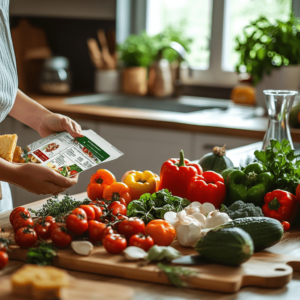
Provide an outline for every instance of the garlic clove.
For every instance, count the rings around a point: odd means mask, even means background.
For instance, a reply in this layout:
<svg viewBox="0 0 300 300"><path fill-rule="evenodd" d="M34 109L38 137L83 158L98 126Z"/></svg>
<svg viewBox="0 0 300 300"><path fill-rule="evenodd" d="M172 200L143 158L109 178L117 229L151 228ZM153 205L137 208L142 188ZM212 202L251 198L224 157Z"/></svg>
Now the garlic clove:
<svg viewBox="0 0 300 300"><path fill-rule="evenodd" d="M200 212L206 216L211 212L215 210L215 208L213 204L209 203L204 203L201 208L201 211Z"/></svg>
<svg viewBox="0 0 300 300"><path fill-rule="evenodd" d="M194 213L192 216L201 224L201 228L205 228L206 217L202 214L200 213Z"/></svg>
<svg viewBox="0 0 300 300"><path fill-rule="evenodd" d="M73 241L71 244L71 248L73 249L75 253L86 256L90 255L93 249L93 244L87 241Z"/></svg>
<svg viewBox="0 0 300 300"><path fill-rule="evenodd" d="M177 217L179 221L185 218L187 215L185 210L183 210L177 213Z"/></svg>
<svg viewBox="0 0 300 300"><path fill-rule="evenodd" d="M177 213L172 211L168 211L170 212L166 212L164 215L164 219L174 226L175 222L176 224L177 218Z"/></svg>
<svg viewBox="0 0 300 300"><path fill-rule="evenodd" d="M144 259L146 258L148 254L142 249L138 247L132 246L128 247L122 252L125 254L125 258L128 260L134 261L135 260Z"/></svg>
<svg viewBox="0 0 300 300"><path fill-rule="evenodd" d="M193 223L188 224L190 225L181 225L177 227L177 238L179 242L182 246L189 247L193 247L198 240L200 239L201 233L201 228L200 226Z"/></svg>

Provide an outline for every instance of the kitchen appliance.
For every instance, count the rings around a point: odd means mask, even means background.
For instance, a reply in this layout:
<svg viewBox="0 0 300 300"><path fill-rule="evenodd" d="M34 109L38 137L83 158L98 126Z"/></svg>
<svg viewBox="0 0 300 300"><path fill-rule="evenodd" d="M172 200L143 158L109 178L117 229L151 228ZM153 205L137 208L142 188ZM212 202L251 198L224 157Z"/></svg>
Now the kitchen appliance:
<svg viewBox="0 0 300 300"><path fill-rule="evenodd" d="M294 148L290 132L288 120L290 111L292 107L295 97L298 93L297 91L279 90L264 90L263 93L264 93L266 102L269 119L268 126L263 142L262 150L266 150L267 146L271 145L271 139L275 139L280 142L284 139L289 141L293 150Z"/></svg>

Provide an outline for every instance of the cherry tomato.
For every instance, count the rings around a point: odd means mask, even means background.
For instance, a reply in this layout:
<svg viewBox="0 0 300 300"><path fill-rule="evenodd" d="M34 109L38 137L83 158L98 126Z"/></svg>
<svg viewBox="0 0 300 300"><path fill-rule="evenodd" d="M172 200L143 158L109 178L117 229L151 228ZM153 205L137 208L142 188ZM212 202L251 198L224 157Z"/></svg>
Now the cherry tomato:
<svg viewBox="0 0 300 300"><path fill-rule="evenodd" d="M50 216L48 216L45 218L45 222L48 222L52 224L56 222L54 217Z"/></svg>
<svg viewBox="0 0 300 300"><path fill-rule="evenodd" d="M21 211L22 212L17 212L14 217L12 221L12 225L14 228L14 223L20 218L27 219L25 218L29 218L31 217L29 212L25 212Z"/></svg>
<svg viewBox="0 0 300 300"><path fill-rule="evenodd" d="M76 170L72 170L70 173L70 176L76 175L78 172Z"/></svg>
<svg viewBox="0 0 300 300"><path fill-rule="evenodd" d="M111 253L112 254L117 254L122 252L127 246L127 242L125 238L118 234L110 234L105 237L103 241L103 245L107 252Z"/></svg>
<svg viewBox="0 0 300 300"><path fill-rule="evenodd" d="M151 236L145 236L141 234L138 234L131 236L129 242L129 246L133 246L141 248L147 252L154 244L154 242Z"/></svg>
<svg viewBox="0 0 300 300"><path fill-rule="evenodd" d="M127 215L127 210L126 206L122 204L118 201L115 201L111 203L108 207L109 211L110 210L112 209L112 213L113 215L117 215L118 213L122 215Z"/></svg>
<svg viewBox="0 0 300 300"><path fill-rule="evenodd" d="M95 218L95 210L93 209L94 208L88 205L80 205L80 208L84 210L87 216L88 221L96 219Z"/></svg>
<svg viewBox="0 0 300 300"><path fill-rule="evenodd" d="M0 251L0 270L4 268L7 264L9 260L9 258L6 252L2 251Z"/></svg>
<svg viewBox="0 0 300 300"><path fill-rule="evenodd" d="M100 237L101 241L108 235L115 234L119 233L110 226L107 226L106 229L105 229Z"/></svg>
<svg viewBox="0 0 300 300"><path fill-rule="evenodd" d="M88 204L91 206L95 213L95 217L94 219L98 221L99 221L101 216L102 216L102 212L101 208L93 203L90 203L92 204Z"/></svg>
<svg viewBox="0 0 300 300"><path fill-rule="evenodd" d="M17 217L14 219L13 224L14 231L16 231L20 228L23 227L27 227L29 225L33 227L34 226L34 222L33 222L32 218L31 218L26 215L25 215L22 217L17 218Z"/></svg>
<svg viewBox="0 0 300 300"><path fill-rule="evenodd" d="M39 237L44 240L50 239L51 235L51 223L49 222L39 222L35 225L34 229L36 232L38 237Z"/></svg>
<svg viewBox="0 0 300 300"><path fill-rule="evenodd" d="M84 153L88 153L89 150L85 147L83 147L82 150Z"/></svg>
<svg viewBox="0 0 300 300"><path fill-rule="evenodd" d="M92 243L96 243L97 242L102 241L103 237L103 233L106 228L107 228L105 224L101 222L94 220L92 220L88 222L89 224L88 230L89 234L89 238Z"/></svg>
<svg viewBox="0 0 300 300"><path fill-rule="evenodd" d="M150 235L153 239L155 244L159 246L166 246L170 245L173 241L176 235L176 231L172 224L162 219L155 219L157 220L153 220L148 223L145 229L145 233L146 235Z"/></svg>
<svg viewBox="0 0 300 300"><path fill-rule="evenodd" d="M0 251L2 251L6 252L7 250L5 246L6 245L0 242Z"/></svg>
<svg viewBox="0 0 300 300"><path fill-rule="evenodd" d="M284 221L281 223L285 232L289 230L290 228L290 223L286 221Z"/></svg>
<svg viewBox="0 0 300 300"><path fill-rule="evenodd" d="M71 235L70 235L65 227L61 226L62 227L55 228L51 233L51 238L54 245L58 247L66 247L71 244L72 239Z"/></svg>
<svg viewBox="0 0 300 300"><path fill-rule="evenodd" d="M30 217L30 214L28 210L24 207L18 207L14 209L11 213L9 218L10 220L10 222L13 226L13 222L14 218L18 213L23 212L26 214Z"/></svg>
<svg viewBox="0 0 300 300"><path fill-rule="evenodd" d="M121 223L123 221L128 219L128 217L123 215L120 215L116 217L120 220L123 220L119 222L114 225L113 224L113 229L118 230L119 226ZM113 222L116 220L113 218L111 218L111 221Z"/></svg>
<svg viewBox="0 0 300 300"><path fill-rule="evenodd" d="M77 234L81 234L85 232L88 228L88 225L87 216L85 212L82 208L75 208L68 216L66 220L66 228L72 233Z"/></svg>
<svg viewBox="0 0 300 300"><path fill-rule="evenodd" d="M119 233L122 234L128 239L132 236L139 233L144 233L145 227L145 226L144 222L140 219L136 217L132 217L128 219L121 222L118 228Z"/></svg>
<svg viewBox="0 0 300 300"><path fill-rule="evenodd" d="M53 231L57 228L59 228L65 224L59 222L55 222L51 224L50 229L51 234L52 232Z"/></svg>
<svg viewBox="0 0 300 300"><path fill-rule="evenodd" d="M34 246L37 240L37 236L36 232L32 228L22 227L17 230L15 234L15 241L17 245L23 248L29 248Z"/></svg>

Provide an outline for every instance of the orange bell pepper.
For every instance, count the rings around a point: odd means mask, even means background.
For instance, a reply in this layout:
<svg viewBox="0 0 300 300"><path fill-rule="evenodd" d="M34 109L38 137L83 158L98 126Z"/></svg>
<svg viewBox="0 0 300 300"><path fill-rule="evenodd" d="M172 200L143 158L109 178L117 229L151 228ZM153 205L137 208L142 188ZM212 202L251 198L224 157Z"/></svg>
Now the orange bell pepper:
<svg viewBox="0 0 300 300"><path fill-rule="evenodd" d="M138 171L130 171L126 176L124 179L124 183L129 187L132 200L136 200L140 198L141 195L147 193L151 193L151 194L157 191L157 187L159 186L159 182L158 181L159 177L152 172L150 171L146 171L142 172Z"/></svg>
<svg viewBox="0 0 300 300"><path fill-rule="evenodd" d="M125 201L127 206L131 201L131 199L129 187L124 183L122 182L116 182L108 186L107 185L104 189L103 196L104 199L109 200L117 200L121 198L123 198Z"/></svg>
<svg viewBox="0 0 300 300"><path fill-rule="evenodd" d="M99 169L96 173L92 175L90 179L90 183L87 188L87 193L89 198L94 201L94 200L99 199L99 200L103 198L103 192L106 186L109 186L115 182L116 182L116 179L114 175L109 171L105 169Z"/></svg>

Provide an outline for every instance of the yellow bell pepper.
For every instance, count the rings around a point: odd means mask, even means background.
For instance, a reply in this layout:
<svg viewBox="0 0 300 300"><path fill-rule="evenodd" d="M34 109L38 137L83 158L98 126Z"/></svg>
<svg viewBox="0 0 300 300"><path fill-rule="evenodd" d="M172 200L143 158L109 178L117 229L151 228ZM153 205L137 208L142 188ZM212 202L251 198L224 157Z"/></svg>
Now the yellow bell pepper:
<svg viewBox="0 0 300 300"><path fill-rule="evenodd" d="M130 191L131 199L135 200L139 199L142 194L147 193L152 193L156 192L159 185L159 176L150 171L143 171L145 172L135 171L133 170L126 173L123 182L129 187Z"/></svg>

